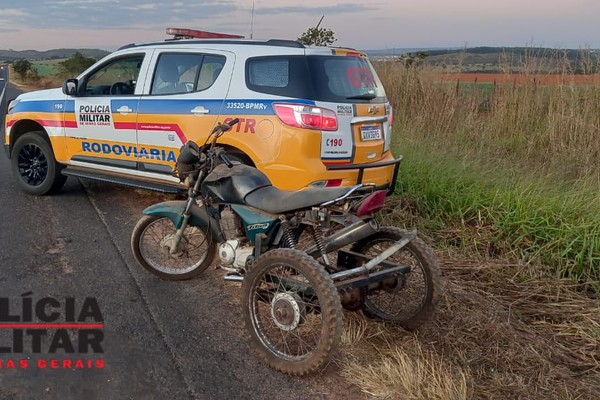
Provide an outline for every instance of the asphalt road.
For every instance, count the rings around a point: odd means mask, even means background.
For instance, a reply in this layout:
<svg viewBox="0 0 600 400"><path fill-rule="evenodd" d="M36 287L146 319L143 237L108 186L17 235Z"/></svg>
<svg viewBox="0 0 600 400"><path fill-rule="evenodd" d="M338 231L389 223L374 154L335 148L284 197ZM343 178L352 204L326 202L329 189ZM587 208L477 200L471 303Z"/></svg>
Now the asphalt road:
<svg viewBox="0 0 600 400"><path fill-rule="evenodd" d="M70 178L58 196L33 197L19 191L10 172L10 164L4 153L0 155L0 317L3 313L1 301L9 301L9 312L21 316L22 294L36 301L47 296L63 301L68 297L75 298L77 311L86 297L95 297L104 321L103 354L83 353L66 354L61 348L53 355L48 350L52 329L43 339L40 353L32 351L30 339L26 337L23 353L0 353L0 399L40 399L44 398L71 399L245 399L309 399L331 397L328 393L343 392L333 366L320 376L311 378L292 378L273 371L260 361L247 342L237 298L237 284L224 282L221 271L212 268L199 278L184 282L163 282L137 265L129 249L130 234L144 207L159 201L161 196L149 192ZM104 361L104 368L37 368L37 361L51 359ZM13 345L12 329L0 329L0 347ZM8 86L5 99L16 97L15 89ZM28 368L18 368L19 360L27 359ZM10 358L17 364L17 368L8 368ZM68 332L76 344L75 328Z"/></svg>

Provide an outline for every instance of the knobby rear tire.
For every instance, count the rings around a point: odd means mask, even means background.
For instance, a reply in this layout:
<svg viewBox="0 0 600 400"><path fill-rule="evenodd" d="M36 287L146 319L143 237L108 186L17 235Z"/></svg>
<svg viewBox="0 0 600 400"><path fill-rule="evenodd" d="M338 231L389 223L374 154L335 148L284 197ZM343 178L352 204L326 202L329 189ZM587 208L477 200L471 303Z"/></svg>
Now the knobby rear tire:
<svg viewBox="0 0 600 400"><path fill-rule="evenodd" d="M404 247L386 261L394 263L411 265L412 270L405 278L405 287L398 289L395 294L381 290L371 294L367 293L362 309L363 313L369 318L387 321L397 324L408 330L416 329L429 319L433 314L440 299L443 290L440 266L437 258L430 247L417 237L412 240ZM378 232L354 244L351 250L363 254L383 243L388 243L392 244L408 236L408 231L395 227L382 227ZM392 300L387 308L383 306L381 300L385 295ZM418 306L403 312L408 307L409 301L418 300ZM371 256L378 255L383 249L376 249ZM422 286L421 290L409 285L415 283ZM411 294L417 294L418 299L412 298Z"/></svg>
<svg viewBox="0 0 600 400"><path fill-rule="evenodd" d="M245 325L249 333L252 344L269 366L283 373L300 376L314 373L322 369L329 363L339 344L342 329L343 313L338 293L329 275L317 261L296 249L274 249L259 257L245 277L242 286L242 312ZM307 296L299 290L295 292L293 282L307 282L315 293L307 300L298 301L299 308L309 309L299 319L306 322L284 329L277 325L273 314L274 300L261 299L267 287L271 289L270 293L273 299L277 297L300 300L301 296ZM305 341L299 337L305 333L309 339L316 341L314 349L303 354L292 354L298 348L302 349L302 343L310 347L310 340ZM284 280L289 279L288 287L273 288L272 276L279 276ZM292 343L284 344L279 349L277 343L282 336L285 343L289 336ZM310 330L316 320L318 329ZM316 331L319 338L315 338Z"/></svg>

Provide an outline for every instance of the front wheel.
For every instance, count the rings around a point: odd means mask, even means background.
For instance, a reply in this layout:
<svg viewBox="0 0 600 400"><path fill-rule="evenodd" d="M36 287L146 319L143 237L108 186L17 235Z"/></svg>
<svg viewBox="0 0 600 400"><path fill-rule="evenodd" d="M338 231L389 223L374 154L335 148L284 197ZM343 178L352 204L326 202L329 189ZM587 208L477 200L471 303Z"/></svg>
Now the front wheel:
<svg viewBox="0 0 600 400"><path fill-rule="evenodd" d="M272 368L291 375L306 375L322 369L330 360L339 343L342 327L342 309L337 291L329 275L317 261L300 251L293 249L274 249L260 256L244 278L242 286L242 310L244 322L250 334L252 342L262 357Z"/></svg>
<svg viewBox="0 0 600 400"><path fill-rule="evenodd" d="M50 143L46 140L44 132L29 132L20 137L15 143L11 155L11 168L20 188L27 193L40 196L57 192L64 184L67 177L61 174L61 170L65 167L56 162Z"/></svg>
<svg viewBox="0 0 600 400"><path fill-rule="evenodd" d="M364 289L364 302L362 306L362 311L367 317L396 323L409 330L415 329L427 320L434 311L442 292L441 274L438 261L430 247L425 244L421 239L415 238L385 261L392 263L410 267L411 271L406 274L396 274L383 281ZM383 227L376 233L358 242L353 246L352 250L374 258L387 248L409 235L407 231L393 227Z"/></svg>
<svg viewBox="0 0 600 400"><path fill-rule="evenodd" d="M174 241L177 230L171 220L165 217L159 216L144 215L137 223L132 233L131 246L135 258L145 269L163 279L172 280L184 280L197 276L210 266L216 254L216 245L205 227L187 226L182 237L176 247Z"/></svg>

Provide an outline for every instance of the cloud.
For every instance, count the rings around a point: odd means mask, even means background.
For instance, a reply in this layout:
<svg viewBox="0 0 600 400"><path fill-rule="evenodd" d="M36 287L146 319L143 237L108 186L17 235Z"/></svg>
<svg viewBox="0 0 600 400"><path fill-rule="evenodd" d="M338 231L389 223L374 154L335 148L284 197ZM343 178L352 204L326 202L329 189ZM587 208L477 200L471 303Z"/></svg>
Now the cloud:
<svg viewBox="0 0 600 400"><path fill-rule="evenodd" d="M302 14L315 15L356 13L375 10L378 8L362 4L348 3L339 3L339 4L328 6L292 6L280 7L256 8L255 12L259 15L290 14L294 13L297 14Z"/></svg>
<svg viewBox="0 0 600 400"><path fill-rule="evenodd" d="M33 27L45 29L70 29L74 28L97 29L133 29L144 26L164 26L182 21L182 16L188 18L192 15L204 18L212 18L226 14L233 11L237 8L233 0L183 2L179 1L174 3L148 1L140 3L127 2L118 0L2 0L3 9L0 13L0 28L5 29L12 27Z"/></svg>

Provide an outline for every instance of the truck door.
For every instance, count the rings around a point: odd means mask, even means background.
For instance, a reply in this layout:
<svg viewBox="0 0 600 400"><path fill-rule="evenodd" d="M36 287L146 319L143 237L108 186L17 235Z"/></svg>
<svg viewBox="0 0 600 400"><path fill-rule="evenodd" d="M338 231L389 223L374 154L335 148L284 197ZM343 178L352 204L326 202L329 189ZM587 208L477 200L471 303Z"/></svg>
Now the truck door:
<svg viewBox="0 0 600 400"><path fill-rule="evenodd" d="M234 57L232 53L220 51L188 50L166 50L155 53L152 70L144 90L145 95L140 99L137 138L140 155L139 161L143 169L151 172L170 173L175 162L180 147L189 140L193 140L201 144L217 122L227 95L233 68Z"/></svg>
<svg viewBox="0 0 600 400"><path fill-rule="evenodd" d="M67 149L73 165L115 167L136 169L138 156L136 130L138 106L141 89L137 85L147 55L143 53L118 56L95 68L90 74L80 78L80 91L78 96L72 98L74 102L75 123L65 127L65 133L67 140Z"/></svg>

